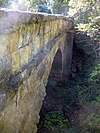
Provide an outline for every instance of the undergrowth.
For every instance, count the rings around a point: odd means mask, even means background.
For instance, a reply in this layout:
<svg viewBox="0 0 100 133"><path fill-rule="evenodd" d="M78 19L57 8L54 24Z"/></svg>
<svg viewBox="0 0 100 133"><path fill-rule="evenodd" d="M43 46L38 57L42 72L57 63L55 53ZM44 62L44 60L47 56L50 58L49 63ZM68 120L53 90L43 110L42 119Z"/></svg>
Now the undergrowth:
<svg viewBox="0 0 100 133"><path fill-rule="evenodd" d="M97 110L98 111L93 111L94 115L92 114L87 116L82 122L82 124L78 123L79 124L78 126L82 128L81 133L84 133L84 131L88 133L90 133L93 129L93 132L98 133L99 133L100 129L100 108L99 106L100 102L100 64L95 62L93 57L89 56L84 54L84 57L82 63L82 69L78 71L75 77L71 77L67 82L59 84L61 88L65 88L64 93L58 94L57 90L52 87L48 89L54 90L53 97L61 99L64 99L65 104L71 107L72 111L73 109L75 104L80 107L88 103L90 103L91 106L87 109L89 110L90 108L92 112L92 108L96 108ZM50 112L46 115L45 122L45 126L50 130L54 130L57 128L59 129L66 128L68 124L68 120L66 120L63 114L63 112L59 112L59 109L58 112ZM82 126L86 123L87 127ZM84 113L83 116L84 118ZM86 128L88 129L85 129Z"/></svg>
<svg viewBox="0 0 100 133"><path fill-rule="evenodd" d="M68 122L67 118L66 120L62 111L53 111L51 112L50 112L46 115L45 120L44 126L50 130L51 131L55 130L56 128L60 130L66 127L67 127L68 123Z"/></svg>

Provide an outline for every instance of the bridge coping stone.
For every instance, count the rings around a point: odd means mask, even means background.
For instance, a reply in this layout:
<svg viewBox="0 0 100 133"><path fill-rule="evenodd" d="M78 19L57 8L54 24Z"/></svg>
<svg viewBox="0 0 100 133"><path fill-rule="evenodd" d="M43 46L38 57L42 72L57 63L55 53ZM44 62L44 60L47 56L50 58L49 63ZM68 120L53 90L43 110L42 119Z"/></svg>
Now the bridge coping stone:
<svg viewBox="0 0 100 133"><path fill-rule="evenodd" d="M38 23L50 21L61 19L65 21L66 21L67 24L68 22L68 27L65 27L70 30L71 30L73 24L73 20L69 17L69 18L66 16L58 14L50 14L37 12L23 11L16 10L4 9L1 8L0 11L0 34L3 34L12 32L16 30L20 27L21 24L29 23L33 23L32 22L39 24Z"/></svg>

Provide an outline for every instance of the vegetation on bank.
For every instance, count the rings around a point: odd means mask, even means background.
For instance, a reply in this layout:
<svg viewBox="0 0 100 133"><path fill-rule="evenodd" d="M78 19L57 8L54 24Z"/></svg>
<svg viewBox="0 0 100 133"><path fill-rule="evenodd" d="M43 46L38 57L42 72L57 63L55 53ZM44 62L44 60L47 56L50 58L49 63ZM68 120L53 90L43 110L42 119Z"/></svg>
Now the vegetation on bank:
<svg viewBox="0 0 100 133"><path fill-rule="evenodd" d="M49 130L54 131L54 130L59 128L59 130L60 130L67 127L68 123L68 122L67 118L66 120L62 111L52 111L54 112L50 111L52 112L47 113L45 119L44 126L49 129Z"/></svg>
<svg viewBox="0 0 100 133"><path fill-rule="evenodd" d="M51 93L52 96L53 97L55 102L57 98L59 102L63 100L63 101L62 109L58 108L58 110L51 111L47 113L45 117L44 126L51 131L50 133L55 132L53 131L64 133L68 131L70 133L70 132L73 133L98 133L100 132L100 65L97 65L94 61L94 57L91 57L91 56L81 52L80 54L82 54L79 56L82 56L81 61L82 65L81 68L77 69L77 70L74 76L72 74L67 82L65 82L57 83L59 84L55 87L49 84L47 88L48 93L47 94L47 95ZM79 49L75 52L80 52ZM62 90L63 91L59 92L59 87L61 91ZM74 63L74 59L73 57L73 61ZM70 122L70 127L69 125ZM72 119L72 123L71 121Z"/></svg>

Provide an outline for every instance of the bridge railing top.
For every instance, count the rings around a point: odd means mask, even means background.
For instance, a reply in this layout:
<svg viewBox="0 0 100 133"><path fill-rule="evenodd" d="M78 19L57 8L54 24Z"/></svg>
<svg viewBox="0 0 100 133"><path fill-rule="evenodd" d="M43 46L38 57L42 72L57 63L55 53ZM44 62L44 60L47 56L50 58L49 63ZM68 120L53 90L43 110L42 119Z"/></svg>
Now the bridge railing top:
<svg viewBox="0 0 100 133"><path fill-rule="evenodd" d="M62 19L62 20L67 22L67 24L68 22L70 26L66 28L70 29L73 25L73 20L70 18L69 18L66 16L58 14L51 14L36 12L25 11L13 10L1 8L0 11L0 34L10 33L10 32L14 31L20 27L20 25L27 23L38 23L36 24L43 22L49 21L53 21L58 19Z"/></svg>

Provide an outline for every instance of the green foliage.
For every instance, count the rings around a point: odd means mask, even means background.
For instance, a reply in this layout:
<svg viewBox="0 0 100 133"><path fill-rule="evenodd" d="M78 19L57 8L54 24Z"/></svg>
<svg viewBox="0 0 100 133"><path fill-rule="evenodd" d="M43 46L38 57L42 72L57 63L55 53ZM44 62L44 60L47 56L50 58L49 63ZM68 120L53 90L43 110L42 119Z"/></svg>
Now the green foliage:
<svg viewBox="0 0 100 133"><path fill-rule="evenodd" d="M9 0L0 0L0 5L8 3Z"/></svg>
<svg viewBox="0 0 100 133"><path fill-rule="evenodd" d="M31 5L40 4L44 3L40 0L27 0L29 1Z"/></svg>
<svg viewBox="0 0 100 133"><path fill-rule="evenodd" d="M79 31L83 31L84 32L88 34L86 35L88 35L95 40L99 41L100 37L99 33L98 35L100 28L100 20L99 22L100 16L100 5L99 0L85 0L87 1L81 0L70 0L69 3L70 8L69 11L69 15L73 16L74 18L74 22L76 27Z"/></svg>
<svg viewBox="0 0 100 133"><path fill-rule="evenodd" d="M86 115L87 114L83 114L83 118L84 118L82 121L82 125L88 125L84 128L89 128L87 129L91 128L89 129L94 129L94 131L95 133L99 133L100 131L100 103L94 102L90 102L92 103L88 103L90 104L86 106L88 107L86 107L89 113Z"/></svg>
<svg viewBox="0 0 100 133"><path fill-rule="evenodd" d="M38 12L42 12L51 14L52 13L50 7L47 6L42 4L38 4L40 5L36 5L36 7L35 11Z"/></svg>
<svg viewBox="0 0 100 133"><path fill-rule="evenodd" d="M100 103L100 95L97 96L95 101L98 103Z"/></svg>
<svg viewBox="0 0 100 133"><path fill-rule="evenodd" d="M68 1L70 0L49 0L46 2L47 1L37 0L28 0L29 2L28 6L30 10L34 11L36 9L36 5L42 4L47 5L53 10L53 13L61 13L69 11L68 10Z"/></svg>
<svg viewBox="0 0 100 133"><path fill-rule="evenodd" d="M52 4L53 13L59 13L57 14L67 13L69 9L68 2L70 0L54 0Z"/></svg>
<svg viewBox="0 0 100 133"><path fill-rule="evenodd" d="M85 67L84 65L84 69L81 73L83 74L81 75L85 74L83 78L84 82L83 80L81 84L83 86L79 87L81 88L79 92L79 98L81 103L82 101L85 102L88 100L89 101L95 100L96 99L99 94L100 96L100 89L99 91L100 85L100 67L99 68L95 66L99 66L99 65L94 66L96 65L92 63L89 64L88 62L85 63L87 63Z"/></svg>
<svg viewBox="0 0 100 133"><path fill-rule="evenodd" d="M38 11L38 6L45 6L46 7L46 5L48 5L46 1L42 1L42 0L28 0L28 9L32 11ZM44 7L43 7L44 10ZM42 11L42 12L44 12ZM42 9L41 9L42 10ZM41 12L41 11L40 11Z"/></svg>
<svg viewBox="0 0 100 133"><path fill-rule="evenodd" d="M96 78L95 79L99 79L100 77L100 64L97 64L94 69L94 71L93 69L91 73L90 74L90 78L92 79ZM97 81L99 80L95 80Z"/></svg>
<svg viewBox="0 0 100 133"><path fill-rule="evenodd" d="M57 128L61 129L67 127L68 123L68 121L69 120L65 119L63 112L58 111L60 112L56 111L54 112L50 112L46 115L45 122L44 126L48 128L50 130L55 130Z"/></svg>

